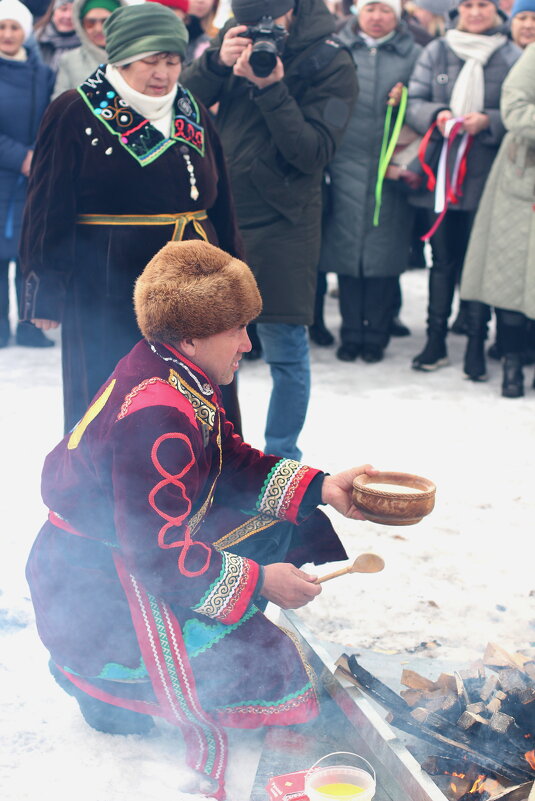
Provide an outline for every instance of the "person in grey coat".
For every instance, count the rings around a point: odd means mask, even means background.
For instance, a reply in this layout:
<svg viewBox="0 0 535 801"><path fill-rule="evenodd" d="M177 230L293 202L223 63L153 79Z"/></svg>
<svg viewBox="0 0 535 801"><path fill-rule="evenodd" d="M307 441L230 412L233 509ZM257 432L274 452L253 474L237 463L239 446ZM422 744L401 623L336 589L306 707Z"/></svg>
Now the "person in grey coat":
<svg viewBox="0 0 535 801"><path fill-rule="evenodd" d="M320 271L338 273L340 310L342 318L341 341L336 357L344 361L353 361L359 356L368 363L380 361L390 338L392 315L400 273L406 268L410 243L412 216L402 180L384 180L378 225L374 224L377 179L388 101L399 98L403 84L407 83L421 49L401 21L401 0L358 0L356 19L351 17L337 35L350 51L357 68L361 90L342 142L328 169L327 207L323 226Z"/></svg>
<svg viewBox="0 0 535 801"><path fill-rule="evenodd" d="M445 214L430 239L433 256L433 266L430 272L427 329L427 339L424 349L413 359L412 366L416 370L431 371L448 364L446 337L456 283L459 281L472 224L485 183L505 131L499 109L501 85L509 70L521 53L509 38L496 0L462 0L452 13L457 21L456 27L448 30L443 38L431 42L421 54L410 80L407 122L422 135L435 126L426 155L428 172L437 172L429 151L439 152L456 119L461 127L454 141L450 141L449 165L454 165L458 155L461 164L460 175L465 171L462 186L458 188L456 201L445 204ZM482 304L471 303L468 308L468 341L464 359L464 376L475 381L486 380L484 346L490 310ZM411 202L428 210L430 232L439 218L437 211L444 202L437 192L426 191L411 198ZM468 145L463 157L461 147Z"/></svg>
<svg viewBox="0 0 535 801"><path fill-rule="evenodd" d="M81 42L80 46L63 54L59 60L55 86L52 100L64 92L77 87L101 64L107 63L107 57L103 27L105 21L115 9L122 5L127 5L123 0L74 0L72 12L72 16L75 30Z"/></svg>
<svg viewBox="0 0 535 801"><path fill-rule="evenodd" d="M507 77L502 88L501 109L507 131L485 187L472 232L463 271L461 294L463 298L484 302L496 308L500 348L503 354L502 396L512 398L524 396L524 380L522 364L530 324L535 320L535 41L526 49Z"/></svg>

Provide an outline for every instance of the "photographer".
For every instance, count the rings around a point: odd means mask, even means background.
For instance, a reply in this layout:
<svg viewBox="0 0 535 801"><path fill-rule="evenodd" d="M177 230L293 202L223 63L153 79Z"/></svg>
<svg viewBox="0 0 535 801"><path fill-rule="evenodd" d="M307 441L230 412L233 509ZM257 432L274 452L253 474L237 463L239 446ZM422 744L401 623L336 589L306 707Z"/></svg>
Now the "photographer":
<svg viewBox="0 0 535 801"><path fill-rule="evenodd" d="M233 15L203 56L184 71L183 82L208 106L218 103L217 123L229 168L237 215L247 255L261 291L264 309L257 326L264 357L270 366L273 384L266 427L266 451L297 459L302 455L296 443L306 416L310 387L310 373L307 326L312 322L321 228L321 181L324 167L330 162L346 128L357 94L357 79L351 57L332 35L336 22L322 0L232 0Z"/></svg>

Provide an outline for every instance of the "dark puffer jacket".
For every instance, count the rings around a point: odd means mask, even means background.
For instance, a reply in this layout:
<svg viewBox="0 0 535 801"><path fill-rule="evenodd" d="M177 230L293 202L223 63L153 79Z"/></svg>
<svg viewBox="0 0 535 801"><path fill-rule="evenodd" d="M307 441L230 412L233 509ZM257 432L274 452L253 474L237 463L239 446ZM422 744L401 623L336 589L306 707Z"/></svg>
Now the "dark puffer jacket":
<svg viewBox="0 0 535 801"><path fill-rule="evenodd" d="M521 50L510 39L493 53L484 68L485 91L483 111L490 119L490 127L475 136L467 160L467 171L463 186L463 194L459 202L452 206L452 210L473 210L477 208L487 177L505 132L500 113L500 95L503 82L511 67L520 56ZM449 108L453 87L464 64L442 38L433 41L425 48L415 66L409 85L409 98L406 122L419 133L424 134L434 121L439 111ZM433 208L435 196L428 191L411 196L411 202L418 206ZM489 30L488 34L505 31L501 28Z"/></svg>
<svg viewBox="0 0 535 801"><path fill-rule="evenodd" d="M42 63L34 50L27 50L27 61L22 61L0 58L0 177L0 259L12 259L17 257L23 208L26 196L27 180L21 173L21 167L28 152L33 146L41 118L49 102L54 80L54 75L51 69Z"/></svg>
<svg viewBox="0 0 535 801"><path fill-rule="evenodd" d="M255 274L262 294L264 305L261 321L307 325L312 322L321 229L321 184L324 167L331 161L348 121L357 93L356 71L349 53L331 38L336 23L322 0L301 0L296 10L283 56L285 79L262 92L254 91L245 79L233 76L232 70L217 65L217 52L226 30L237 22L230 20L203 56L184 71L182 81L207 107L219 101L217 123L229 168L239 225L244 239L247 259Z"/></svg>

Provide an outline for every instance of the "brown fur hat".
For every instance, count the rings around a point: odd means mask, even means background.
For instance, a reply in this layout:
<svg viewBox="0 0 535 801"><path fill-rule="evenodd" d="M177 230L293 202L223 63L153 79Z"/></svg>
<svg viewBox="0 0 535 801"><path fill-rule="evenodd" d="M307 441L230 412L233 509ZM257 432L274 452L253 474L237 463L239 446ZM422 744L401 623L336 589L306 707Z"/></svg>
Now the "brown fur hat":
<svg viewBox="0 0 535 801"><path fill-rule="evenodd" d="M218 248L201 240L191 240L180 242L169 242L152 258L136 281L134 292L134 304L138 325L144 337L150 341L177 343L187 337L204 338L247 323L259 315L262 307L262 302L254 276L246 264Z"/></svg>

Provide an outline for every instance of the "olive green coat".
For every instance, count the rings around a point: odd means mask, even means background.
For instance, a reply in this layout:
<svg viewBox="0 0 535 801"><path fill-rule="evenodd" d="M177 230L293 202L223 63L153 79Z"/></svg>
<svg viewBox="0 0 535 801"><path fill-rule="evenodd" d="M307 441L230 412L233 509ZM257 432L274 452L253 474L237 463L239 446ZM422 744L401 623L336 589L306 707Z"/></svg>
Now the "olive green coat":
<svg viewBox="0 0 535 801"><path fill-rule="evenodd" d="M465 299L482 301L494 307L521 312L535 320L535 44L530 44L504 81L501 99L501 113L507 131L489 176L477 213L463 270L461 296Z"/></svg>
<svg viewBox="0 0 535 801"><path fill-rule="evenodd" d="M236 210L248 261L258 281L264 305L260 321L307 325L312 321L321 232L321 187L323 170L332 159L348 121L357 93L356 71L349 53L332 39L335 21L322 0L301 0L296 11L282 59L285 75L282 81L261 92L252 88L245 79L233 76L232 70L217 65L216 59L221 39L228 27L237 24L231 20L200 59L185 69L181 80L206 106L219 102L217 123L229 169Z"/></svg>

